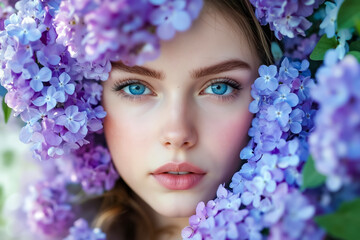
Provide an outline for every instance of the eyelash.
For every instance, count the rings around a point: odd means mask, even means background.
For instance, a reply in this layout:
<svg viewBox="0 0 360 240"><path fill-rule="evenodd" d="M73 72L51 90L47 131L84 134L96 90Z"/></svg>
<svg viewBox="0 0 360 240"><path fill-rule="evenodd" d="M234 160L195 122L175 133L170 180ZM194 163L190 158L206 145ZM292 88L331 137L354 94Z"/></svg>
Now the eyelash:
<svg viewBox="0 0 360 240"><path fill-rule="evenodd" d="M141 84L150 89L151 92L154 92L148 84L140 80L130 78L128 79L120 80L115 83L113 87L113 90L121 96L133 101L141 101L143 98L144 97L148 95L156 96L156 94L138 95L132 95L128 94L123 91L124 88L133 84Z"/></svg>
<svg viewBox="0 0 360 240"><path fill-rule="evenodd" d="M241 89L242 91L242 85L238 83L238 82L226 77L222 78L219 78L211 80L210 81L204 88L200 93L202 95L211 95L222 101L225 101L230 100L238 96L240 91ZM149 95L153 96L157 96L153 92L154 92L148 84L140 80L130 78L128 79L120 80L115 83L113 87L113 90L121 96L127 98L128 100L135 101L140 101L145 97ZM204 93L205 90L212 85L217 83L224 83L233 88L233 90L230 94L226 95L210 94ZM133 84L141 84L148 88L153 94L139 95L131 95L127 93L125 93L123 89L128 86L129 86Z"/></svg>
<svg viewBox="0 0 360 240"><path fill-rule="evenodd" d="M233 90L230 94L226 95L210 94L208 95L211 95L219 100L224 101L228 101L237 97L242 89L242 85L236 81L231 79L227 77L222 77L224 78L219 78L211 80L210 81L200 93L200 94L204 92L207 88L214 84L219 83L224 83L230 86ZM206 92L205 94L202 95L206 95Z"/></svg>

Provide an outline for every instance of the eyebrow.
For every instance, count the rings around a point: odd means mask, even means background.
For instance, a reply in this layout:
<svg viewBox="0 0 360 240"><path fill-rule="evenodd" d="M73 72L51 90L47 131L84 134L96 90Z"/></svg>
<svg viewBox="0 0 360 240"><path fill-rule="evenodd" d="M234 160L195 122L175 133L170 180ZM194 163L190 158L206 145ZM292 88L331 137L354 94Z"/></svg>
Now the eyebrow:
<svg viewBox="0 0 360 240"><path fill-rule="evenodd" d="M216 64L193 71L191 75L195 78L200 78L202 77L216 74L233 70L238 69L251 69L249 64L239 59L231 59Z"/></svg>
<svg viewBox="0 0 360 240"><path fill-rule="evenodd" d="M128 66L126 65L121 62L112 62L112 67L119 70L125 71L131 73L137 74L150 77L153 78L159 79L161 80L165 78L165 74L162 72L144 67L145 66Z"/></svg>
<svg viewBox="0 0 360 240"><path fill-rule="evenodd" d="M239 59L230 59L216 64L198 69L191 72L191 76L194 78L199 78L220 73L238 69L251 69L249 64ZM142 66L128 66L120 62L112 62L112 68L120 70L153 78L162 80L165 78L165 74L163 72L152 69Z"/></svg>

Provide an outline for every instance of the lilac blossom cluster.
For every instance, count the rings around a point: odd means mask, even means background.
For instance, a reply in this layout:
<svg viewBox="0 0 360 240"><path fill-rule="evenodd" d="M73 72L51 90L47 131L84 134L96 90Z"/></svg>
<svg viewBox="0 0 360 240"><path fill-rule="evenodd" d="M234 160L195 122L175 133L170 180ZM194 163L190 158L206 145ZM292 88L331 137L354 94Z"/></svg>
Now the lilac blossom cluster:
<svg viewBox="0 0 360 240"><path fill-rule="evenodd" d="M28 215L28 223L32 230L32 231L42 235L43 234L54 237L64 237L64 229L67 229L71 227L75 219L75 213L69 201L70 197L66 188L66 182L62 177L58 177L49 181L43 181L39 182L35 185L31 186L30 191L30 195L27 196L25 209Z"/></svg>
<svg viewBox="0 0 360 240"><path fill-rule="evenodd" d="M113 188L115 182L119 176L111 160L110 154L107 148L99 144L96 144L93 138L89 144L85 145L76 152L76 154L72 154L66 155L67 159L56 159L55 165L60 175L65 176L68 182L79 183L86 194L90 195L99 195Z"/></svg>
<svg viewBox="0 0 360 240"><path fill-rule="evenodd" d="M324 66L318 69L316 76L318 83L316 87L311 90L313 99L319 104L320 108L316 117L315 122L317 127L315 131L311 134L310 141L311 152L315 160L317 171L327 177L326 186L331 191L337 191L342 187L353 183L359 181L360 171L360 152L359 148L360 144L360 81L360 65L356 59L350 55L345 57L342 61L338 62L336 50L330 50L325 54Z"/></svg>
<svg viewBox="0 0 360 240"><path fill-rule="evenodd" d="M14 9L11 3L7 0L0 2L0 31L3 31L4 29L4 22L14 11Z"/></svg>
<svg viewBox="0 0 360 240"><path fill-rule="evenodd" d="M253 119L249 134L252 138L248 145L240 152L240 157L248 160L233 177L229 187L233 190L227 190L221 185L218 190L216 199L209 201L206 205L202 202L198 204L195 215L191 217L189 221L190 225L184 229L182 233L183 239L262 239L262 233L263 229L269 229L269 239L297 239L301 238L316 239L321 239L323 232L316 228L309 228L314 225L312 218L315 213L315 206L298 190L302 183L301 170L308 156L307 138L314 125L313 120L315 109L310 97L310 89L314 84L314 80L310 78L309 65L308 60L298 61L291 61L287 58L283 58L279 69L274 65L268 66L262 65L259 69L259 77L254 82L251 93L254 99L248 109L257 116Z"/></svg>
<svg viewBox="0 0 360 240"><path fill-rule="evenodd" d="M70 228L70 234L63 240L106 240L106 235L99 229L98 228L92 229L89 227L87 222L83 219L77 219L79 220L75 221L74 226Z"/></svg>
<svg viewBox="0 0 360 240"><path fill-rule="evenodd" d="M58 37L56 41L68 47L70 54L82 63L90 62L102 65L106 64L106 60L116 61L120 60L128 65L141 65L146 61L156 59L159 55L160 40L168 40L174 37L176 31L185 31L189 29L193 20L197 18L199 14L203 4L202 0L181 0L177 1L167 0L158 0L138 1L134 0L122 1L105 1L89 0L83 1L69 0L65 0L61 2L59 14L55 17L55 24Z"/></svg>
<svg viewBox="0 0 360 240"><path fill-rule="evenodd" d="M269 24L271 30L273 30L277 38L281 40L285 36L293 39L296 35L300 35L305 36L305 31L311 27L312 23L305 18L313 14L314 9L318 8L320 4L324 2L324 0L302 1L295 1L279 0L273 1L253 0L249 0L256 9L255 13L261 24L264 25Z"/></svg>

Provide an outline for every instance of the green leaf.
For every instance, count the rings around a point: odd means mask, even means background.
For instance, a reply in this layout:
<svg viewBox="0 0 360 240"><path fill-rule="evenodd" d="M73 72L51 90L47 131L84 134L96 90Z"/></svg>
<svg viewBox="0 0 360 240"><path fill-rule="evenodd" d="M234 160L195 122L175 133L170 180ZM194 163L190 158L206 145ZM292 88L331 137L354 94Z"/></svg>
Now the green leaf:
<svg viewBox="0 0 360 240"><path fill-rule="evenodd" d="M331 236L337 237L341 239L352 240L359 240L360 218L360 197L350 202L343 203L335 213L329 214L324 215L315 217L315 221L328 232Z"/></svg>
<svg viewBox="0 0 360 240"><path fill-rule="evenodd" d="M301 187L302 191L303 190L310 188L315 188L321 185L325 182L326 178L325 176L317 172L316 168L315 167L315 163L311 155L309 157L303 169L302 173L303 179L303 183Z"/></svg>
<svg viewBox="0 0 360 240"><path fill-rule="evenodd" d="M329 39L326 35L323 35L318 42L310 56L310 59L316 61L323 60L324 58L324 56L327 50L336 48L338 44L338 42L335 37Z"/></svg>
<svg viewBox="0 0 360 240"><path fill-rule="evenodd" d="M347 53L350 54L354 56L358 61L359 63L360 61L360 51L351 51Z"/></svg>
<svg viewBox="0 0 360 240"><path fill-rule="evenodd" d="M5 96L2 101L2 108L3 110L5 123L7 123L10 117L11 113L11 110L12 112L11 108L9 108L5 102Z"/></svg>
<svg viewBox="0 0 360 240"><path fill-rule="evenodd" d="M350 28L355 27L358 21L360 21L360 4L358 0L345 0L339 9L337 19L338 29Z"/></svg>
<svg viewBox="0 0 360 240"><path fill-rule="evenodd" d="M2 161L3 166L7 167L11 167L13 164L15 160L15 154L14 152L10 150L5 150L7 151L4 151L2 155L3 155L3 161L2 159L3 163Z"/></svg>
<svg viewBox="0 0 360 240"><path fill-rule="evenodd" d="M355 41L351 43L349 47L349 51L360 51L360 40L356 41Z"/></svg>

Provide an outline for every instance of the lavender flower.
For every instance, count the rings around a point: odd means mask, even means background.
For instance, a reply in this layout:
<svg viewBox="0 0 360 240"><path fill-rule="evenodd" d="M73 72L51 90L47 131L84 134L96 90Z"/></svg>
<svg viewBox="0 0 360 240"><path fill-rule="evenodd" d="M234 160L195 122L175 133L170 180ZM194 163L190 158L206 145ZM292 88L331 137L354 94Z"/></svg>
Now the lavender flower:
<svg viewBox="0 0 360 240"><path fill-rule="evenodd" d="M89 228L88 223L83 219L79 219L74 222L74 226L70 228L70 234L63 240L106 240L106 236L101 230L97 228L93 229Z"/></svg>
<svg viewBox="0 0 360 240"><path fill-rule="evenodd" d="M20 26L11 24L6 27L7 33L11 36L15 36L19 41L22 45L25 45L29 43L29 42L33 42L40 39L41 35L41 33L39 29L37 29L37 25L34 19L30 18L31 17L27 17L22 20L22 21Z"/></svg>
<svg viewBox="0 0 360 240"><path fill-rule="evenodd" d="M256 8L255 12L256 16L259 20L262 25L269 23L271 29L274 31L277 38L281 39L285 36L293 38L297 35L305 36L305 31L310 28L312 24L305 18L312 14L315 8L318 8L319 4L323 3L323 0L317 0L308 2L296 1L289 1L281 0L273 1L251 0L252 5Z"/></svg>
<svg viewBox="0 0 360 240"><path fill-rule="evenodd" d="M38 183L30 189L31 193L26 200L26 204L25 208L28 215L28 222L33 231L53 237L63 237L67 233L68 229L72 224L74 220L74 214L70 204L67 202L68 196L65 186L65 182L59 178L53 181L44 181Z"/></svg>
<svg viewBox="0 0 360 240"><path fill-rule="evenodd" d="M315 121L317 128L311 135L310 140L311 151L314 157L317 170L321 173L327 176L327 186L329 190L336 191L353 178L357 179L359 168L354 167L360 158L360 153L358 147L360 138L359 131L360 117L358 109L360 101L359 93L355 90L360 74L360 66L356 59L351 56L346 56L342 61L334 65L328 60L324 62L330 62L331 65L326 65L317 71L318 86L313 89L312 94L313 98L319 103L320 109ZM326 58L333 57L330 53L325 56Z"/></svg>

